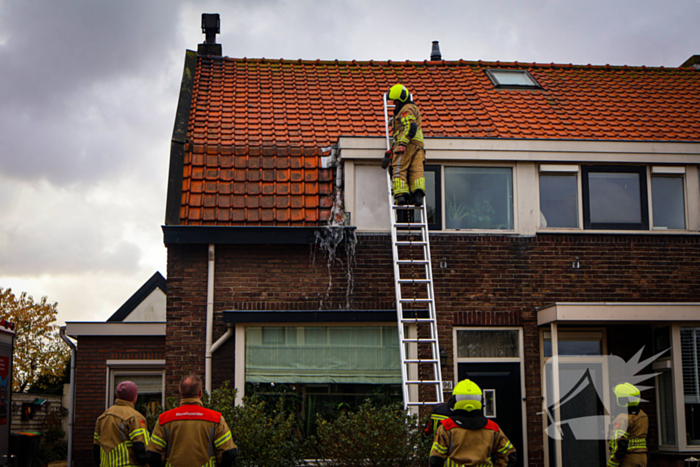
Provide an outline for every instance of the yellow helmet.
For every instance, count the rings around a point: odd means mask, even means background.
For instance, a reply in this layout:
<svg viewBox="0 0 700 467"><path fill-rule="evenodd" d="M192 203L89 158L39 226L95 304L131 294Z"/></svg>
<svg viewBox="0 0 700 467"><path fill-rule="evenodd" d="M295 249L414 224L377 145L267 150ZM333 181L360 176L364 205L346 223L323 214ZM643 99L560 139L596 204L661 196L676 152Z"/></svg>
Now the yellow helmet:
<svg viewBox="0 0 700 467"><path fill-rule="evenodd" d="M470 380L466 379L459 382L453 390L454 404L454 410L464 410L469 412L475 410L482 410L482 390L478 385Z"/></svg>
<svg viewBox="0 0 700 467"><path fill-rule="evenodd" d="M640 402L641 398L641 394L638 388L633 385L629 383L623 383L615 386L614 391L617 401L617 405L621 407L630 407L638 406Z"/></svg>
<svg viewBox="0 0 700 467"><path fill-rule="evenodd" d="M409 96L408 90L404 85L400 84L396 84L390 88L388 95L388 99L393 100L397 100L403 103L407 101Z"/></svg>

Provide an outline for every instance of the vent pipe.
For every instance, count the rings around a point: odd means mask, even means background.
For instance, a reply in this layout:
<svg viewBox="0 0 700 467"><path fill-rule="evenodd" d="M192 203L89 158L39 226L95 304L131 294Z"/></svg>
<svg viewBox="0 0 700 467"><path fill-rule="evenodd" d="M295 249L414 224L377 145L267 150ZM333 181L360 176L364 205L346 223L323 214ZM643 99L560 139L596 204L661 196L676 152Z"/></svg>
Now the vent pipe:
<svg viewBox="0 0 700 467"><path fill-rule="evenodd" d="M438 61L442 60L442 57L439 46L439 41L433 41L432 43L432 47L430 59L432 61Z"/></svg>

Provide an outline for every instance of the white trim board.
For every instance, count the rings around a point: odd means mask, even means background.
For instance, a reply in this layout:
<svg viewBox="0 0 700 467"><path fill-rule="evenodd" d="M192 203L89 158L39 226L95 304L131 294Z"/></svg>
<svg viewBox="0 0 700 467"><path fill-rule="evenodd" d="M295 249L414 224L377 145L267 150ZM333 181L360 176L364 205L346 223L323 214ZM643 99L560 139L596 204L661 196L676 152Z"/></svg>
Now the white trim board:
<svg viewBox="0 0 700 467"><path fill-rule="evenodd" d="M700 303L556 303L537 309L538 326L547 325L554 322L563 323L598 323L634 321L639 322L661 322L684 321L700 321Z"/></svg>
<svg viewBox="0 0 700 467"><path fill-rule="evenodd" d="M66 322L66 335L76 338L80 336L165 336L166 332L166 322L121 322L117 323L95 322Z"/></svg>

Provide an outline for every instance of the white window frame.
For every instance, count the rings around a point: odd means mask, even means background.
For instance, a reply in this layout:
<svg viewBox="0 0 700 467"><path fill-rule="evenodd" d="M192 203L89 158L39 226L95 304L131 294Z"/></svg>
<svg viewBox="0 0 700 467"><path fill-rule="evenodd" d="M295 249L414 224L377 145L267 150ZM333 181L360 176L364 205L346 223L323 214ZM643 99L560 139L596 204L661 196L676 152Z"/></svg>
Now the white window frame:
<svg viewBox="0 0 700 467"><path fill-rule="evenodd" d="M114 384L115 376L120 375L157 375L161 376L162 385L161 392L161 406L165 408L165 360L107 360L106 367L105 411L113 405L116 396L114 393Z"/></svg>
<svg viewBox="0 0 700 467"><path fill-rule="evenodd" d="M557 330L557 341L566 340L561 338L570 336L575 338L590 336L597 332L601 337L601 354L597 356L564 356L558 355L560 363L587 363L599 361L603 366L603 390L604 388L603 401L605 406L609 407L610 402L608 372L607 361L604 356L608 354L607 345L607 329L604 327L587 327L583 328L566 328ZM549 437L546 432L547 424L547 418L544 416L545 404L544 394L546 396L547 386L545 367L548 360L553 357L545 357L544 347L545 337L549 333L551 342L551 331L546 328L540 328L539 339L541 390L543 397L543 410L540 414L542 418L542 431L545 466L553 465L549 455ZM611 421L609 414L605 416L605 426L610 425ZM606 459L609 455L609 448L608 443L604 443L606 452Z"/></svg>
<svg viewBox="0 0 700 467"><path fill-rule="evenodd" d="M682 233L692 231L691 224L689 200L688 196L689 192L688 180L686 174L686 166L679 165L667 166L662 166L646 164L638 164L646 166L646 174L647 210L649 222L649 229L641 230L624 230L618 231L624 233L643 232L666 233ZM653 175L666 175L682 177L683 186L685 229L662 229L654 228L653 215L652 179ZM576 173L578 191L577 195L578 227L574 228L550 227L542 227L539 215L537 219L537 232L581 232L585 233L600 232L606 232L610 230L590 229L585 229L584 224L583 201L583 182L581 174L581 165L600 165L594 162L588 162L584 164L563 164L543 163L538 165L537 176L537 207L539 213L540 205L540 182L539 175L543 173ZM610 164L616 166L618 164Z"/></svg>
<svg viewBox="0 0 700 467"><path fill-rule="evenodd" d="M537 226L538 230L549 231L583 231L583 215L582 192L582 182L579 165L571 164L540 164L537 173L537 207L540 214L537 218ZM540 180L539 176L543 173L567 173L576 175L577 197L577 227L541 227L541 205Z"/></svg>
<svg viewBox="0 0 700 467"><path fill-rule="evenodd" d="M670 325L671 339L671 365L674 400L676 445L661 445L661 430L658 430L658 436L659 450L666 452L696 452L700 449L700 445L691 445L687 444L684 395L683 382L683 373L681 351L681 337L680 332L682 327L692 327L696 328L700 327L697 322L692 323L675 323ZM655 378L657 405L659 405L659 399L657 378Z"/></svg>
<svg viewBox="0 0 700 467"><path fill-rule="evenodd" d="M686 170L685 166L650 166L647 175L649 181L648 186L648 190L650 229L657 232L683 232L689 230L689 226L688 191L687 185ZM683 185L683 196L685 229L669 229L656 227L654 224L653 205L652 178L656 175L663 175L681 178Z"/></svg>
<svg viewBox="0 0 700 467"><path fill-rule="evenodd" d="M475 233L492 233L496 232L510 234L519 232L518 185L518 181L517 164L493 161L494 162L473 162L448 161L439 163L440 167L441 187L441 223L440 232ZM446 229L447 217L446 205L447 206L446 194L445 168L511 168L512 184L511 188L513 197L511 206L513 219L513 229Z"/></svg>
<svg viewBox="0 0 700 467"><path fill-rule="evenodd" d="M457 385L458 367L458 363L520 363L521 392L522 398L521 404L522 418L523 448L524 452L528 452L527 412L526 407L525 366L524 361L524 344L523 339L524 333L522 327L512 326L453 326L452 334L453 352L453 365L454 385ZM471 357L458 357L457 342L457 333L460 331L503 331L514 330L518 332L518 349L519 357L493 357L489 358ZM523 456L524 462L524 467L528 467L528 456Z"/></svg>
<svg viewBox="0 0 700 467"><path fill-rule="evenodd" d="M373 326L380 326L395 327L397 322L378 322L374 323L342 322L317 322L303 322L271 323L236 323L235 328L234 380L234 384L236 390L235 406L243 405L243 399L245 396L245 373L246 351L246 327L307 327L311 326L328 327L336 326L349 327L353 326L364 327L370 324Z"/></svg>

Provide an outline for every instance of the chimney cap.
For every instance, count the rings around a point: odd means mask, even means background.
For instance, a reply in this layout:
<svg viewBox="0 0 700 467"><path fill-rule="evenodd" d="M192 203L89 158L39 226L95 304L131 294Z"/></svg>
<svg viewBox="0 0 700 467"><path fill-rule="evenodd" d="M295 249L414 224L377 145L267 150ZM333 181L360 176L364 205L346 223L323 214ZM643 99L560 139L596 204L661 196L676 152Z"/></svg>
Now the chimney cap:
<svg viewBox="0 0 700 467"><path fill-rule="evenodd" d="M212 13L214 14L206 13L202 13L202 33L208 36L210 32L216 34L220 33L220 17L218 13Z"/></svg>
<svg viewBox="0 0 700 467"><path fill-rule="evenodd" d="M442 57L439 46L439 41L433 41L432 44L432 48L430 58L431 61L438 61L442 60Z"/></svg>

